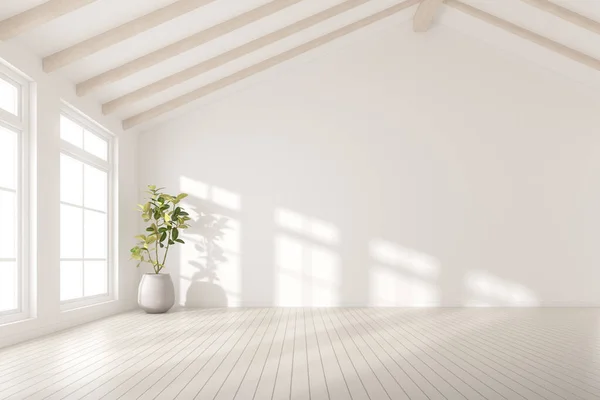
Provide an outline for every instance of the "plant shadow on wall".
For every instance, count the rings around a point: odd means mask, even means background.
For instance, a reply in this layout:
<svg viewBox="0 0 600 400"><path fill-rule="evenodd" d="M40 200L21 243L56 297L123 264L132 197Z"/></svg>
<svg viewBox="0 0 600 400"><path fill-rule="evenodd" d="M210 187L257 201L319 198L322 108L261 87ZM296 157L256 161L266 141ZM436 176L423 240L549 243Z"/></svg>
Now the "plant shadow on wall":
<svg viewBox="0 0 600 400"><path fill-rule="evenodd" d="M209 213L199 212L198 220L196 221L194 230L197 235L194 245L195 252L198 254L197 259L190 261L190 265L196 270L191 277L191 282L187 290L185 307L224 307L228 306L228 298L223 288L216 283L219 281L218 272L219 266L228 261L222 246L222 241L228 227L229 218Z"/></svg>

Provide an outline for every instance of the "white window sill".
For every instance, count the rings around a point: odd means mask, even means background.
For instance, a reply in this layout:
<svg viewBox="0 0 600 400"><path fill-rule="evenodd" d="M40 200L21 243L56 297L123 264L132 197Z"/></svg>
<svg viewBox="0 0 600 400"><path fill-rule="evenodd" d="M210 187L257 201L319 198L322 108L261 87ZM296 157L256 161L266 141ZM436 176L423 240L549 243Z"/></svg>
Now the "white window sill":
<svg viewBox="0 0 600 400"><path fill-rule="evenodd" d="M108 295L102 295L98 296L90 297L82 299L78 299L62 302L60 308L62 312L66 312L84 308L106 304L115 302L117 300L113 297Z"/></svg>
<svg viewBox="0 0 600 400"><path fill-rule="evenodd" d="M0 313L0 326L5 326L11 324L17 323L33 319L28 313L24 312L14 311L16 312Z"/></svg>

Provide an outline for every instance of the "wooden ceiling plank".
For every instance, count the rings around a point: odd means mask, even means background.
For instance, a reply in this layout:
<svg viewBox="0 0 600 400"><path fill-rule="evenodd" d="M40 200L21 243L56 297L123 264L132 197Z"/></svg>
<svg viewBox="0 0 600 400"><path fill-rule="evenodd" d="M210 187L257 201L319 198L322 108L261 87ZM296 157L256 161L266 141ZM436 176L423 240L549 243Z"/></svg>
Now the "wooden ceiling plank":
<svg viewBox="0 0 600 400"><path fill-rule="evenodd" d="M61 16L76 10L82 7L92 3L97 0L50 0L35 7L1 21L0 22L0 41L4 41L42 25Z"/></svg>
<svg viewBox="0 0 600 400"><path fill-rule="evenodd" d="M600 22L594 20L547 0L522 0L522 1L565 20L595 33L600 34Z"/></svg>
<svg viewBox="0 0 600 400"><path fill-rule="evenodd" d="M436 13L442 5L443 0L422 0L417 9L413 18L413 30L416 32L423 32L427 31L430 27L433 21L433 19Z"/></svg>
<svg viewBox="0 0 600 400"><path fill-rule="evenodd" d="M212 2L216 0L180 0L176 2L121 25L48 56L43 59L43 67L45 72L52 72L77 61L107 48L174 19Z"/></svg>
<svg viewBox="0 0 600 400"><path fill-rule="evenodd" d="M580 63L600 71L600 60L592 57L586 54L559 43L533 32L481 10L456 0L445 0L445 3L449 6L478 19L539 45L547 49L562 55Z"/></svg>
<svg viewBox="0 0 600 400"><path fill-rule="evenodd" d="M105 115L112 113L119 109L137 102L185 82L206 72L224 65L232 61L299 32L365 3L370 0L348 0L290 25L223 53L180 72L174 74L113 100L103 104L102 109Z"/></svg>
<svg viewBox="0 0 600 400"><path fill-rule="evenodd" d="M210 41L264 18L301 1L302 0L275 0L248 11L235 17L183 39L101 74L80 83L76 85L78 95L81 96L85 95L97 88L123 79L145 69L165 61L182 53L190 50Z"/></svg>
<svg viewBox="0 0 600 400"><path fill-rule="evenodd" d="M204 86L193 91L131 117L123 121L123 129L129 129L146 122L201 98L218 90L226 87L291 59L374 23L419 3L420 0L406 0L400 3L360 20L289 50L237 72L233 74Z"/></svg>

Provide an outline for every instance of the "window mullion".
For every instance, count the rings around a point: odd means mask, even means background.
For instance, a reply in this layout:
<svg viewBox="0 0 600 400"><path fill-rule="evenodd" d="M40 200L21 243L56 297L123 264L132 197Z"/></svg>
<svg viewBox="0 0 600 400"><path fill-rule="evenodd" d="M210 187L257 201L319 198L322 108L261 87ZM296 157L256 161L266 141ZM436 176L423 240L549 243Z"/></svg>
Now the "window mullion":
<svg viewBox="0 0 600 400"><path fill-rule="evenodd" d="M74 145L63 140L62 139L61 148L62 152L67 155L73 158L102 170L106 171L110 170L111 166L109 162L103 160L88 153Z"/></svg>
<svg viewBox="0 0 600 400"><path fill-rule="evenodd" d="M29 219L24 217L24 186L23 171L25 171L23 160L24 156L23 152L24 148L23 143L23 134L19 134L17 141L17 156L16 158L18 174L16 182L17 191L16 194L17 209L18 239L16 246L17 256L19 259L18 263L22 266L24 265L25 254L24 249L24 243L26 239L26 226L23 224ZM23 296L25 292L24 281L24 275L23 266L17 269L16 275L17 280L16 284L19 289L18 304L17 304L19 312L23 312L25 298ZM22 93L20 93L20 97L22 97Z"/></svg>
<svg viewBox="0 0 600 400"><path fill-rule="evenodd" d="M20 117L14 115L0 108L0 125L8 129L13 130L21 131L25 130L25 125Z"/></svg>
<svg viewBox="0 0 600 400"><path fill-rule="evenodd" d="M85 164L82 164L82 175L81 173L82 179L82 207L83 205L82 212L82 247L81 252L83 260L81 265L82 269L82 275L81 273L82 281L82 297L85 297L85 213L85 179L86 171Z"/></svg>

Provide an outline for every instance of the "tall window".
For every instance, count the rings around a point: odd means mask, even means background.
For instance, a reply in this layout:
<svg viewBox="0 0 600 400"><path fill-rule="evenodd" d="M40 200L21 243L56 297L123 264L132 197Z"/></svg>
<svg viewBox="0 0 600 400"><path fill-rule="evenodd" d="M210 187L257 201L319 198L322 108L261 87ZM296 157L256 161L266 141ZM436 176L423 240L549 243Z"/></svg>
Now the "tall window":
<svg viewBox="0 0 600 400"><path fill-rule="evenodd" d="M8 322L22 318L28 311L28 302L29 274L27 252L28 237L27 212L27 156L29 109L29 82L8 68L0 65L0 210L2 210L2 227L0 231L0 323Z"/></svg>
<svg viewBox="0 0 600 400"><path fill-rule="evenodd" d="M75 112L66 112L61 115L60 133L61 139L60 167L61 171L60 193L60 300L65 303L78 303L82 300L89 301L101 300L111 295L111 236L110 232L112 156L111 151L111 137L104 131Z"/></svg>

